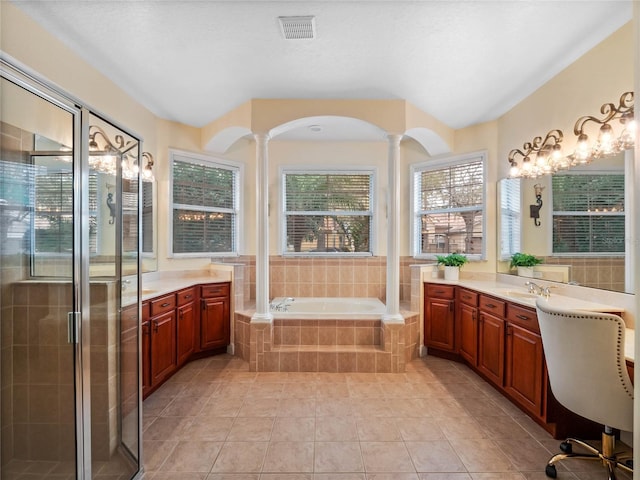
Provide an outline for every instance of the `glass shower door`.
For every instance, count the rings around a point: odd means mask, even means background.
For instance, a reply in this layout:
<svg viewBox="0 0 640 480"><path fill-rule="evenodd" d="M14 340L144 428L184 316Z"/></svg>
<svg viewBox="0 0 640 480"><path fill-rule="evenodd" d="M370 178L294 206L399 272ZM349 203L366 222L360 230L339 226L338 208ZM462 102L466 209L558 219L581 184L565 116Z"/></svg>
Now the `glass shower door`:
<svg viewBox="0 0 640 480"><path fill-rule="evenodd" d="M75 292L74 261L74 128L79 112L34 95L23 86L17 77L14 82L2 77L0 87L1 97L0 202L0 308L2 328L1 349L1 441L0 478L50 478L57 475L74 477L77 472L77 439L82 427L78 422L76 363L79 351L75 341L74 316L71 312L77 311L78 298ZM32 273L37 266L43 275L35 278ZM46 150L48 155L37 157L37 150Z"/></svg>

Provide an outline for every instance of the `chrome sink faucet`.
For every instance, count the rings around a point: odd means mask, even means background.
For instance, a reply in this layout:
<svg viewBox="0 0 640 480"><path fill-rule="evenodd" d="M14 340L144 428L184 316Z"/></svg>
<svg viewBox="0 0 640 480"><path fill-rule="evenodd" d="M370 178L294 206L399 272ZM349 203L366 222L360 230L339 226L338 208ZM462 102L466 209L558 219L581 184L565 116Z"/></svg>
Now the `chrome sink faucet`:
<svg viewBox="0 0 640 480"><path fill-rule="evenodd" d="M551 290L555 286L547 286L543 287L531 281L527 281L524 285L528 287L528 293L533 293L537 295L542 296L546 299L550 299L549 298L551 294Z"/></svg>
<svg viewBox="0 0 640 480"><path fill-rule="evenodd" d="M543 287L531 281L528 281L524 283L526 284L524 285L528 287L528 293L533 293L539 295L543 295Z"/></svg>

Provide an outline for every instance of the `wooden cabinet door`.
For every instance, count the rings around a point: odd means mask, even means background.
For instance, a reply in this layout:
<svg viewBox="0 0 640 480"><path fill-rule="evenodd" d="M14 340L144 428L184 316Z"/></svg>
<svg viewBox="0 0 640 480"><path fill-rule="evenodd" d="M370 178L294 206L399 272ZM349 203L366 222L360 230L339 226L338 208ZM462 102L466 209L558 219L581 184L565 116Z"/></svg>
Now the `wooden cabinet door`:
<svg viewBox="0 0 640 480"><path fill-rule="evenodd" d="M483 373L486 377L497 385L502 387L504 378L505 330L505 320L481 311L479 323L478 360L478 370Z"/></svg>
<svg viewBox="0 0 640 480"><path fill-rule="evenodd" d="M454 305L453 300L436 298L427 298L426 300L424 333L425 337L425 346L447 351L451 352L455 351Z"/></svg>
<svg viewBox="0 0 640 480"><path fill-rule="evenodd" d="M478 351L478 333L477 308L464 304L460 304L458 311L457 320L459 331L459 347L460 355L474 367L477 365Z"/></svg>
<svg viewBox="0 0 640 480"><path fill-rule="evenodd" d="M196 323L195 314L196 314L194 301L181 306L177 308L177 363L179 366L185 363L193 353L195 350L195 339Z"/></svg>
<svg viewBox="0 0 640 480"><path fill-rule="evenodd" d="M202 308L201 309L201 319L200 346L202 350L224 347L230 343L230 330L229 301L229 297L218 297L216 298L205 298L201 299Z"/></svg>
<svg viewBox="0 0 640 480"><path fill-rule="evenodd" d="M151 332L151 382L153 386L159 383L174 372L177 367L176 330L176 318L175 309L164 314L151 318L150 322Z"/></svg>
<svg viewBox="0 0 640 480"><path fill-rule="evenodd" d="M543 349L541 336L516 325L507 324L506 370L505 375L505 388L511 397L530 412L538 416L543 415L543 386L546 382L544 368Z"/></svg>
<svg viewBox="0 0 640 480"><path fill-rule="evenodd" d="M147 396L152 385L151 378L151 359L150 355L151 349L151 330L150 321L148 320L142 323L142 387L143 399Z"/></svg>

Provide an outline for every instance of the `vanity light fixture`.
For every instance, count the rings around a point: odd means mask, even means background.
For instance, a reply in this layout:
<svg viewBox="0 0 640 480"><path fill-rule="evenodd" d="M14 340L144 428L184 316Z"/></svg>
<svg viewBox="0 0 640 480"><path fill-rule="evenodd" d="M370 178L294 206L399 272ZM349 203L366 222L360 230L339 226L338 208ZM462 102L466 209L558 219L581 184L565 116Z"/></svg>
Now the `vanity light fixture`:
<svg viewBox="0 0 640 480"><path fill-rule="evenodd" d="M534 138L532 142L527 142L523 144L523 149L514 149L509 153L508 160L511 166L510 171L510 177L515 177L534 178L541 175L553 173L562 168L567 168L566 161L563 157L560 145L563 139L563 134L561 130L556 129L548 132L544 138L540 136ZM520 164L518 162L518 157L521 157Z"/></svg>
<svg viewBox="0 0 640 480"><path fill-rule="evenodd" d="M634 146L638 130L637 123L634 118L634 92L630 91L622 94L617 106L613 103L604 103L599 111L604 115L601 119L590 115L579 118L574 127L574 133L578 138L576 149L568 158L572 166L589 164L595 159L611 156L619 153ZM589 141L589 137L585 131L590 122L600 126L597 139L592 145ZM619 126L615 125L617 119Z"/></svg>
<svg viewBox="0 0 640 480"><path fill-rule="evenodd" d="M138 146L138 142L133 140L125 142L124 136L117 134L112 142L105 131L100 127L92 124L89 128L89 164L91 168L99 172L114 175L116 174L116 160L121 157L122 175L124 179L137 179L139 171L138 158L136 154L132 154L131 151ZM146 162L143 167L142 176L143 181L153 181L153 173L152 168L154 163L152 155L147 152L143 152L141 156Z"/></svg>

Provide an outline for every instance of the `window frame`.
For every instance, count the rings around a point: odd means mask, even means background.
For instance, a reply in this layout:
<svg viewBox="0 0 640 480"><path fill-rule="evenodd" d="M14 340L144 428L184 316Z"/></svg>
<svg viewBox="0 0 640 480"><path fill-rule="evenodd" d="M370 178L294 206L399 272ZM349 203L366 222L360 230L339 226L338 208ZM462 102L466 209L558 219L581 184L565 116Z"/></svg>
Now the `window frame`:
<svg viewBox="0 0 640 480"><path fill-rule="evenodd" d="M487 229L487 151L479 151L459 155L438 157L432 160L411 165L410 170L410 225L411 253L414 258L424 260L436 260L436 254L421 252L421 217L424 212L419 209L419 202L417 198L416 183L416 176L426 171L434 171L480 161L482 165L482 176L483 180L482 191L482 202L480 208L482 215L482 241L479 254L464 254L471 261L477 261L486 260L487 243L486 239Z"/></svg>
<svg viewBox="0 0 640 480"><path fill-rule="evenodd" d="M243 240L242 236L243 214L242 196L240 192L244 176L244 164L214 156L174 149L169 149L169 186L168 253L168 258L203 258L226 257L238 257ZM204 165L211 168L219 168L235 172L235 187L234 198L235 208L230 211L235 214L232 251L226 252L175 252L173 238L173 223L176 209L188 209L215 212L230 213L229 209L218 209L214 207L201 207L203 206L174 203L174 164L175 160L183 162Z"/></svg>
<svg viewBox="0 0 640 480"><path fill-rule="evenodd" d="M626 256L626 240L628 228L628 222L627 211L629 198L628 193L627 175L624 168L619 169L614 168L606 170L580 170L576 169L570 172L562 172L561 175L568 176L575 176L622 175L624 179L623 182L625 190L625 210L616 214L608 213L604 216L624 217L624 226L625 232L622 239L625 246L624 250L620 252L555 252L553 240L554 236L555 216L561 216L565 217L572 216L586 217L597 216L603 216L602 212L557 212L554 208L554 197L553 182L551 181L550 195L551 211L551 225L549 229L549 236L548 240L551 252L551 256L565 258L605 257L612 258L620 258ZM567 215L572 213L574 215Z"/></svg>
<svg viewBox="0 0 640 480"><path fill-rule="evenodd" d="M378 232L377 227L377 168L368 166L340 167L325 168L316 166L301 167L283 166L279 170L279 182L280 186L279 205L279 252L284 257L335 257L346 258L374 256L377 244L376 240ZM369 252L287 252L286 189L286 178L287 174L310 175L345 175L349 174L358 175L370 175L369 195L370 217Z"/></svg>

